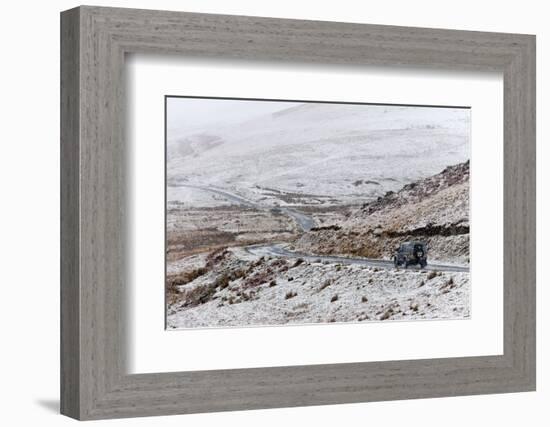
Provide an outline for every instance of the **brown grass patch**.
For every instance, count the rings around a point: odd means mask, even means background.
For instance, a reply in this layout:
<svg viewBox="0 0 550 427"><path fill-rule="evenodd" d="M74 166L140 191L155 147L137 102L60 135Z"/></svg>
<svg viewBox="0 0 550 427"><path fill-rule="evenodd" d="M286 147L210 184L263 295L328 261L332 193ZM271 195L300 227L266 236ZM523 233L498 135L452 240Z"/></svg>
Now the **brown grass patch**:
<svg viewBox="0 0 550 427"><path fill-rule="evenodd" d="M293 265L292 266L292 267L296 267L300 265L306 261L302 258L297 258Z"/></svg>
<svg viewBox="0 0 550 427"><path fill-rule="evenodd" d="M198 305L203 304L211 300L216 291L216 287L212 284L207 285L201 285L197 286L192 289L188 290L182 292L181 298L183 299L183 307L194 307Z"/></svg>
<svg viewBox="0 0 550 427"><path fill-rule="evenodd" d="M177 300L181 298L181 292L179 291L179 287L185 285L206 274L208 270L204 267L200 267L198 268L183 272L179 274L167 277L166 282L166 294L167 304L171 305L178 301Z"/></svg>
<svg viewBox="0 0 550 427"><path fill-rule="evenodd" d="M333 282L329 279L327 279L321 286L319 289L319 293L320 292L331 285L332 283Z"/></svg>
<svg viewBox="0 0 550 427"><path fill-rule="evenodd" d="M287 300L293 298L297 296L297 293L293 291L290 291L285 294L285 300Z"/></svg>

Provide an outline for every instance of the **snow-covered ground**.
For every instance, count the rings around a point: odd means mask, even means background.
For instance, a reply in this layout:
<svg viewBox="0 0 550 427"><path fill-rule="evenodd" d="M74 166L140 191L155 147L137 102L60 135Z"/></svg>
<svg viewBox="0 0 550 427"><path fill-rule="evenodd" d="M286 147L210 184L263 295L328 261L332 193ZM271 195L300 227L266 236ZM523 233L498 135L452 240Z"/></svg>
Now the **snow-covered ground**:
<svg viewBox="0 0 550 427"><path fill-rule="evenodd" d="M469 251L469 162L446 168L440 174L409 184L396 193L389 193L372 202L351 210L348 215L333 215L331 224L304 233L289 225L289 218L249 207L223 206L212 208L189 208L169 215L169 236L179 235L182 243L188 247L194 236L207 242L210 247L199 251L198 255L169 258L168 272L167 324L169 328L180 328L287 324L298 323L467 318L470 314L470 285L468 272L398 270L387 264L380 268L363 265L350 265L345 262L308 256L303 259L254 250L242 246L248 241L287 241L286 248L308 254L341 254L347 257L389 259L395 246L412 235L429 243L429 266L438 261L467 267ZM226 245L213 246L211 240L221 243L221 232L231 235ZM176 246L173 241L168 250Z"/></svg>
<svg viewBox="0 0 550 427"><path fill-rule="evenodd" d="M167 176L169 186L184 183L215 186L233 191L253 200L262 200L264 204L301 205L351 204L368 200L421 178L435 174L448 165L462 162L469 158L469 129L470 111L466 109L308 103L284 103L279 111L257 115L250 119L222 120L223 113L200 126L191 128L177 127L177 123L186 121L180 110L168 111L168 153ZM213 107L225 102L237 109L239 101L211 100ZM181 103L187 103L190 110L199 99L177 99Z"/></svg>
<svg viewBox="0 0 550 427"><path fill-rule="evenodd" d="M264 258L258 259L238 250L226 252L221 259L216 259L216 266L190 283L178 286L179 294L167 308L167 324L169 329L183 328L291 324L295 323L348 322L434 319L463 319L469 317L469 273L441 273L421 271L391 270L340 264ZM193 270L206 262L205 258L195 257L188 259L187 268ZM235 280L221 280L227 275Z"/></svg>
<svg viewBox="0 0 550 427"><path fill-rule="evenodd" d="M187 186L172 186L168 185L166 195L168 206L174 205L177 206L199 208L208 208L222 206L230 206L231 202L225 198L218 194L204 191L200 189Z"/></svg>
<svg viewBox="0 0 550 427"><path fill-rule="evenodd" d="M284 215L273 215L271 212L232 205L212 207L187 208L183 205L173 205L168 206L166 221L167 243L167 263L170 268L171 263L181 258L197 252L206 252L222 246L235 246L268 241L284 241L294 239L297 227L295 223L288 217Z"/></svg>

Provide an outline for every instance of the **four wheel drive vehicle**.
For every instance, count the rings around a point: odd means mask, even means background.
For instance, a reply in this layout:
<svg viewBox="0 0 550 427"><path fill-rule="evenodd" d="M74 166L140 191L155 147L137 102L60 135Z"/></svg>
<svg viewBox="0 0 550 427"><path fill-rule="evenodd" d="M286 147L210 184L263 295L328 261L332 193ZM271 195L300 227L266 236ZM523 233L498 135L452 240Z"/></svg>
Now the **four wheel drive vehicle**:
<svg viewBox="0 0 550 427"><path fill-rule="evenodd" d="M396 250L393 259L394 265L396 268L402 265L406 268L410 265L418 265L423 269L427 264L427 246L424 242L418 241L413 241L411 242L403 242Z"/></svg>

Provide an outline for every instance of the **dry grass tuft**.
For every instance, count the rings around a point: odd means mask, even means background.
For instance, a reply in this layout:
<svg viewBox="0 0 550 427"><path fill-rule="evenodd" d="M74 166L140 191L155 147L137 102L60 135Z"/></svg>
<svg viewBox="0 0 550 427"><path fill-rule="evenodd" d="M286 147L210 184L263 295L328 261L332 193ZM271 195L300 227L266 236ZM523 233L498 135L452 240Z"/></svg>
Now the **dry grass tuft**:
<svg viewBox="0 0 550 427"><path fill-rule="evenodd" d="M292 266L292 267L296 267L304 263L306 261L302 258L298 258Z"/></svg>
<svg viewBox="0 0 550 427"><path fill-rule="evenodd" d="M285 294L285 300L287 300L293 298L297 296L297 293L293 291L290 291Z"/></svg>
<svg viewBox="0 0 550 427"><path fill-rule="evenodd" d="M437 276L437 272L435 271L430 271L427 276L427 280L431 280Z"/></svg>
<svg viewBox="0 0 550 427"><path fill-rule="evenodd" d="M331 285L332 283L333 282L329 279L327 279L321 286L319 289L319 293L320 292Z"/></svg>
<svg viewBox="0 0 550 427"><path fill-rule="evenodd" d="M380 320L386 320L390 318L394 313L394 311L392 307L390 307L384 312L380 318Z"/></svg>
<svg viewBox="0 0 550 427"><path fill-rule="evenodd" d="M182 295L178 287L185 285L206 274L208 270L204 267L200 267L195 269L183 272L177 275L167 277L166 286L166 299L167 305L171 305L175 303L180 299Z"/></svg>
<svg viewBox="0 0 550 427"><path fill-rule="evenodd" d="M209 285L203 285L197 286L192 289L183 291L181 296L183 300L183 307L194 307L198 305L203 304L211 300L216 291L216 287L211 284Z"/></svg>

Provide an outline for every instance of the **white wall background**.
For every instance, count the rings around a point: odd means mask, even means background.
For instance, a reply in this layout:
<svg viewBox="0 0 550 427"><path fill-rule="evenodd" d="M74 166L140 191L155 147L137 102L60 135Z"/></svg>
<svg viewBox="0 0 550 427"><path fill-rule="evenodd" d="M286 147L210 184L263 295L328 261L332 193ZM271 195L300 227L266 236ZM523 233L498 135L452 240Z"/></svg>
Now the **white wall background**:
<svg viewBox="0 0 550 427"><path fill-rule="evenodd" d="M59 11L76 6L78 2L58 0L47 2L4 2L0 26L2 45L0 105L0 284L2 291L0 299L0 358L3 368L0 385L2 407L0 418L2 425L15 426L19 425L64 426L73 421L58 415L59 299ZM550 293L545 287L550 278L543 265L550 252L541 243L550 236L543 218L549 216L549 168L542 169L550 161L548 145L542 143L549 138L549 125L543 121L550 113L547 77L550 73L550 30L545 2L532 0L518 2L466 0L447 2L426 0L361 2L350 0L327 2L316 0L242 0L132 1L112 0L94 2L99 5L310 19L537 34L538 76L538 235L538 392L527 393L299 408L109 421L110 425L133 426L160 425L217 426L251 426L310 425L329 426L351 424L430 426L496 425L501 426L529 425L540 426L549 424L550 374L547 363L550 338L547 326L550 316L545 303Z"/></svg>

